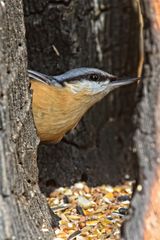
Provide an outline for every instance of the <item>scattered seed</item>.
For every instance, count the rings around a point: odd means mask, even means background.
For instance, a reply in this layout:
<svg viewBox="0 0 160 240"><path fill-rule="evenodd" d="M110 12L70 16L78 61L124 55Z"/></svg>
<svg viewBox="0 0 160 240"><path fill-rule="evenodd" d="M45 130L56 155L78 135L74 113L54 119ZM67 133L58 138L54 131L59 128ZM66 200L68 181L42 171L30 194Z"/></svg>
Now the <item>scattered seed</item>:
<svg viewBox="0 0 160 240"><path fill-rule="evenodd" d="M89 226L95 226L99 223L98 222L97 220L93 220L89 221L86 221L86 225Z"/></svg>
<svg viewBox="0 0 160 240"><path fill-rule="evenodd" d="M76 206L77 214L85 216L85 215L81 206L78 205Z"/></svg>
<svg viewBox="0 0 160 240"><path fill-rule="evenodd" d="M69 207L68 203L67 205L62 205L54 207L51 207L51 209L54 213L55 212L67 209Z"/></svg>
<svg viewBox="0 0 160 240"><path fill-rule="evenodd" d="M93 205L92 201L89 200L82 196L78 196L78 204L82 207L86 209L92 206Z"/></svg>
<svg viewBox="0 0 160 240"><path fill-rule="evenodd" d="M121 195L123 196L118 196L117 200L122 202L125 201L130 201L130 196L126 195Z"/></svg>
<svg viewBox="0 0 160 240"><path fill-rule="evenodd" d="M128 208L119 208L119 210L118 210L120 214L125 215L129 214L128 213Z"/></svg>
<svg viewBox="0 0 160 240"><path fill-rule="evenodd" d="M124 184L113 187L108 185L104 185L96 187L88 187L85 183L81 182L74 185L69 188L60 188L51 193L48 199L48 203L53 212L61 219L58 219L59 227L58 225L54 228L55 232L55 240L65 240L63 239L72 240L86 240L84 239L92 240L99 239L104 240L108 239L113 240L120 240L120 228L128 213L128 209L130 205L130 202L132 194L132 183L133 182L129 181ZM47 231L45 226L43 226L44 231Z"/></svg>
<svg viewBox="0 0 160 240"><path fill-rule="evenodd" d="M63 198L63 202L67 204L69 203L69 197L65 195Z"/></svg>
<svg viewBox="0 0 160 240"><path fill-rule="evenodd" d="M71 240L76 238L76 237L82 233L80 232L82 231L78 230L76 231L70 235L67 239L67 240Z"/></svg>

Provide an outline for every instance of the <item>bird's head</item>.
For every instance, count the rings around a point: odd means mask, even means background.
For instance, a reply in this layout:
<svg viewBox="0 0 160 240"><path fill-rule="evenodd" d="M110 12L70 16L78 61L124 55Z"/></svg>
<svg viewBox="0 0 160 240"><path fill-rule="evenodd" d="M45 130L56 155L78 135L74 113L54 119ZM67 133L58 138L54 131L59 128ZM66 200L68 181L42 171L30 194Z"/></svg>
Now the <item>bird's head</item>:
<svg viewBox="0 0 160 240"><path fill-rule="evenodd" d="M79 93L83 91L84 95L93 96L99 100L106 95L112 90L121 86L127 85L137 81L138 79L139 78L118 79L119 78L106 72L95 68L86 68L82 67L84 68L79 68L73 69L62 74L54 77L55 80L65 86L69 87L72 92L75 93Z"/></svg>

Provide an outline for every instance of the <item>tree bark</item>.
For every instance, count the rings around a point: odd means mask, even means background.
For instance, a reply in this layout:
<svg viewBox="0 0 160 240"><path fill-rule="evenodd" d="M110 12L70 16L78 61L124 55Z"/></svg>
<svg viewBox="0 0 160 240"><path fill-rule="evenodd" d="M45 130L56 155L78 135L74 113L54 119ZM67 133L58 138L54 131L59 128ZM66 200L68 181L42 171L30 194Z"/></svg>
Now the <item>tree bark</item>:
<svg viewBox="0 0 160 240"><path fill-rule="evenodd" d="M137 240L141 239L148 240L160 240L160 162L160 123L159 125L160 117L160 45L160 20L159 13L160 5L159 1L155 1L143 0L142 3L145 23L144 28L145 57L143 85L139 94L139 102L137 105L136 120L137 118L135 137L134 139L136 146L139 164L139 178L138 183L139 185L132 201L132 210L131 219L124 225L123 232L124 239L130 239Z"/></svg>
<svg viewBox="0 0 160 240"><path fill-rule="evenodd" d="M37 184L38 178L36 155L38 141L35 130L32 116L30 108L31 102L31 97L28 88L29 85L26 76L26 59L25 32L23 18L22 2L19 0L13 1L0 1L0 239L3 240L15 239L19 240L24 239L45 239L44 235L40 230L44 221L49 224L50 215L49 215L47 206L44 199L41 195Z"/></svg>
<svg viewBox="0 0 160 240"><path fill-rule="evenodd" d="M28 1L24 1L25 18L29 66L32 69L49 74L58 74L72 68L83 66L97 67L120 76L136 76L139 70L142 60L141 47L139 43L141 26L140 23L139 6L135 0L111 1L49 1ZM131 179L135 179L138 171L132 136L134 132L133 115L136 104L135 98L136 86L129 86L118 90L111 94L89 111L78 126L76 130L66 136L66 140L56 145L50 145L40 144L38 154L39 178L41 189L44 192L53 190L54 186L70 185L77 181L84 180L93 185L108 183L116 184L123 180L127 176Z"/></svg>

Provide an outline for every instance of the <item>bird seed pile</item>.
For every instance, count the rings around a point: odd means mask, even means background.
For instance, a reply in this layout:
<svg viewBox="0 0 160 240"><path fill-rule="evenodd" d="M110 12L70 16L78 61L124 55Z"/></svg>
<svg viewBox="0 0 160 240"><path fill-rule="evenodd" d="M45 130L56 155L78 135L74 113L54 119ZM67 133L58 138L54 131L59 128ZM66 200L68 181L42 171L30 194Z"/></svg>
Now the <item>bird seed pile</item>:
<svg viewBox="0 0 160 240"><path fill-rule="evenodd" d="M97 239L103 240L108 239L112 240L116 240L120 239L120 228L122 224L127 217L129 207L132 193L132 188L133 182L129 181L125 183L125 184L113 187L108 185L104 185L97 187L88 187L85 183L81 182L77 183L69 188L60 187L53 192L48 199L49 206L58 220L58 225L55 229L55 237L52 238L55 240L99 240Z"/></svg>

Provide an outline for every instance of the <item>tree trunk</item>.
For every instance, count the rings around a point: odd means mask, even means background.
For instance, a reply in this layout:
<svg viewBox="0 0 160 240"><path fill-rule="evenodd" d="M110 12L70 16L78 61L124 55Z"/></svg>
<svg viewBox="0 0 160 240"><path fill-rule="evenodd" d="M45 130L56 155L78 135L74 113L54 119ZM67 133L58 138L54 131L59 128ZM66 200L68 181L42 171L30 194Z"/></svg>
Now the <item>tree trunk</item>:
<svg viewBox="0 0 160 240"><path fill-rule="evenodd" d="M43 197L40 194L39 188L37 184L38 176L36 156L37 145L38 143L30 109L31 97L28 88L28 83L25 72L26 72L26 52L23 17L22 5L20 0L15 0L14 2L0 1L0 207L0 239L15 239L19 240L24 239L45 239L45 237L40 230L43 223L43 221L49 224L50 215L48 213L48 209Z"/></svg>
<svg viewBox="0 0 160 240"><path fill-rule="evenodd" d="M26 0L24 4L29 66L32 69L49 74L58 74L72 68L83 66L97 67L120 76L136 76L141 67L142 57L142 50L139 42L141 25L140 20L139 5L135 0L111 1L49 1L31 1ZM38 154L39 178L41 189L44 192L52 190L56 186L69 185L77 181L84 180L93 185L105 183L118 183L123 180L126 176L133 180L137 175L137 168L136 155L134 151L132 136L134 132L133 115L136 104L135 98L136 86L129 86L118 90L111 94L89 111L78 126L76 130L66 136L66 139L57 145L51 145L40 144Z"/></svg>
<svg viewBox="0 0 160 240"><path fill-rule="evenodd" d="M132 201L132 210L131 218L123 227L124 239L129 239L137 240L141 239L148 240L160 240L160 165L160 94L160 41L160 20L159 13L160 5L159 1L153 0L154 1L142 0L145 23L144 27L145 59L144 70L143 87L139 93L139 102L137 105L136 120L137 118L135 137L134 139L136 146L139 164L139 178L137 190Z"/></svg>

